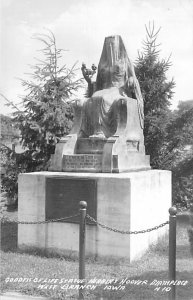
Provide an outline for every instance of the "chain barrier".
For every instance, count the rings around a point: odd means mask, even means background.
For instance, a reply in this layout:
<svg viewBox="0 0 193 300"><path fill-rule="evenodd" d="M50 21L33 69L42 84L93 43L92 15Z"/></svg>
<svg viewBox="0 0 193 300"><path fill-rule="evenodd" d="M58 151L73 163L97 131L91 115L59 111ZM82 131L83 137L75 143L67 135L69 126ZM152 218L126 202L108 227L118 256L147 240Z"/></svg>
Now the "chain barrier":
<svg viewBox="0 0 193 300"><path fill-rule="evenodd" d="M107 230L112 231L117 233L126 234L137 234L149 232L153 231L165 226L165 225L169 224L169 221L167 221L159 225L145 230L135 231L127 231L121 230L114 228L112 228L108 226L97 221L93 218L87 214L86 216L87 218L88 219L101 227Z"/></svg>
<svg viewBox="0 0 193 300"><path fill-rule="evenodd" d="M87 214L86 217L89 220L93 222L103 228L110 231L123 234L137 234L149 232L153 231L165 226L165 225L169 224L169 221L167 221L159 225L145 230L133 231L127 231L114 228L112 228L95 220L94 218ZM0 221L3 225L3 223L7 223L26 224L24 225L33 224L43 224L56 222L69 220L70 219L78 216L80 215L79 213L77 214L62 218L52 219L41 221L19 221L11 219L7 218L9 217L4 217L4 216L0 218Z"/></svg>
<svg viewBox="0 0 193 300"><path fill-rule="evenodd" d="M12 218L12 220L6 217L4 217L0 218L0 222L3 223L8 223L25 224L43 224L56 222L60 221L64 221L78 216L81 214L77 213L79 214L72 215L67 217L55 219L51 219L42 221L21 221L13 220Z"/></svg>

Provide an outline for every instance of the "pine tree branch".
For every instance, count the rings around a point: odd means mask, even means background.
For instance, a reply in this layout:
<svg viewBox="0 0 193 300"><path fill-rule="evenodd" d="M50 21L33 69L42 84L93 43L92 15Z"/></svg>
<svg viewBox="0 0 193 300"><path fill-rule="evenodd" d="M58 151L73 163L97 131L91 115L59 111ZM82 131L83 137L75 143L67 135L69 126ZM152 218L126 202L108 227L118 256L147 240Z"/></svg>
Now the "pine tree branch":
<svg viewBox="0 0 193 300"><path fill-rule="evenodd" d="M18 107L18 106L11 101L1 93L0 92L0 96L1 96L5 99L7 103L17 110L17 111L22 112Z"/></svg>

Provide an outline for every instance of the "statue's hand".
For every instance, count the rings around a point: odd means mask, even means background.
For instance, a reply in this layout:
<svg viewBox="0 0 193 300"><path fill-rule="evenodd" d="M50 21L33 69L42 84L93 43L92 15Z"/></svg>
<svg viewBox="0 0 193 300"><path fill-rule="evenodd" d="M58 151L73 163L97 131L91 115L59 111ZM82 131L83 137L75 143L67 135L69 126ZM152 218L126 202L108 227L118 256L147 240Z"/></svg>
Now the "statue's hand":
<svg viewBox="0 0 193 300"><path fill-rule="evenodd" d="M128 87L130 88L134 88L134 77L132 76L131 75L128 79Z"/></svg>
<svg viewBox="0 0 193 300"><path fill-rule="evenodd" d="M93 83L92 82L91 80L93 76L96 72L97 68L94 64L92 64L91 69L89 69L87 68L85 63L82 63L82 65L81 70L83 75L85 79L88 83L89 84Z"/></svg>

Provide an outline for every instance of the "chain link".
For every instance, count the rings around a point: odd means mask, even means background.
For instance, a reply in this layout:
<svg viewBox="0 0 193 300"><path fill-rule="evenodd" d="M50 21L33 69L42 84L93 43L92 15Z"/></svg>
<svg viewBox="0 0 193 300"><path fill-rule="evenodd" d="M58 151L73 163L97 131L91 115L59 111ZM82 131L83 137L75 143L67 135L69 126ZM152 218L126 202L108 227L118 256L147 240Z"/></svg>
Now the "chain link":
<svg viewBox="0 0 193 300"><path fill-rule="evenodd" d="M25 224L43 224L56 222L60 221L64 221L78 216L81 214L77 213L79 214L72 215L67 217L55 219L51 219L42 221L19 221L11 219L4 217L0 218L1 223L8 223Z"/></svg>
<svg viewBox="0 0 193 300"><path fill-rule="evenodd" d="M87 214L86 216L87 218L88 219L101 227L107 230L112 231L117 233L126 234L137 234L149 232L153 231L165 226L165 225L169 224L169 221L167 221L159 225L145 230L135 231L127 231L121 230L114 228L112 228L97 221L93 218Z"/></svg>
<svg viewBox="0 0 193 300"><path fill-rule="evenodd" d="M112 228L95 220L94 218L87 214L86 217L86 218L103 228L107 230L112 231L117 233L126 234L137 234L149 232L153 231L165 226L165 225L169 224L169 221L167 221L159 225L145 230L135 231L127 231L121 230L114 228ZM0 218L1 223L7 223L26 224L43 224L57 222L61 221L65 221L72 218L79 216L80 215L79 213L77 214L62 218L52 219L41 221L19 221L11 219L8 218L3 216L4 217Z"/></svg>

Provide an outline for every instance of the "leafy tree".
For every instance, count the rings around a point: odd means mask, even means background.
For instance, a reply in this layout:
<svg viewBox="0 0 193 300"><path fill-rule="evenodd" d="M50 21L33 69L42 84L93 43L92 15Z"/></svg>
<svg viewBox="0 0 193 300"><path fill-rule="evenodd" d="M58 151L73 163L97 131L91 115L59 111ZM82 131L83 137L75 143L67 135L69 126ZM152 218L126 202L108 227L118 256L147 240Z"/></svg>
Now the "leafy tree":
<svg viewBox="0 0 193 300"><path fill-rule="evenodd" d="M185 206L189 203L193 202L193 148L193 105L188 105L191 103L181 105L179 102L178 108L173 114L175 116L168 129L168 138L170 138L170 145L174 148L173 155L172 164L170 161L171 169L173 172L173 198L175 202L181 204ZM172 145L178 145L175 147Z"/></svg>
<svg viewBox="0 0 193 300"><path fill-rule="evenodd" d="M14 200L12 200L13 203L14 201L16 191L15 180L14 176L17 176L15 172L15 168L16 166L14 157L13 159L14 154L15 144L16 142L19 138L19 133L14 126L12 119L10 117L2 115L0 115L1 119L1 133L0 150L1 172L1 184L3 181L3 190L9 191L8 192L9 198ZM4 174L6 171L6 179L8 179L4 181Z"/></svg>
<svg viewBox="0 0 193 300"><path fill-rule="evenodd" d="M193 100L189 100L187 101L180 101L178 105L177 110L174 111L174 115L179 119L184 123L183 129L183 133L184 143L187 144L193 144L193 105ZM180 122L181 121L177 122L180 123Z"/></svg>
<svg viewBox="0 0 193 300"><path fill-rule="evenodd" d="M0 134L1 136L1 144L5 143L10 142L15 138L18 138L19 136L19 132L15 128L13 125L12 119L9 117L2 114L0 114L1 126L1 130Z"/></svg>
<svg viewBox="0 0 193 300"><path fill-rule="evenodd" d="M54 34L49 31L49 33L36 35L35 38L43 43L43 48L40 50L42 57L37 59L37 63L33 66L31 66L32 70L30 74L30 80L20 80L26 92L26 96L22 97L22 111L17 106L13 115L15 124L20 131L22 145L25 149L25 153L18 155L12 152L12 160L14 160L15 167L12 176L8 171L3 180L3 185L7 190L8 182L13 179L13 186L17 180L17 174L20 172L28 172L38 170L44 170L47 168L50 156L54 151L55 146L61 137L67 134L71 127L73 120L73 113L71 105L71 98L78 90L82 85L82 79L77 79L75 64L70 70L64 65L60 66L59 62L62 56L63 50L57 48ZM10 166L9 170L13 170L13 166ZM13 106L10 102L9 104Z"/></svg>

